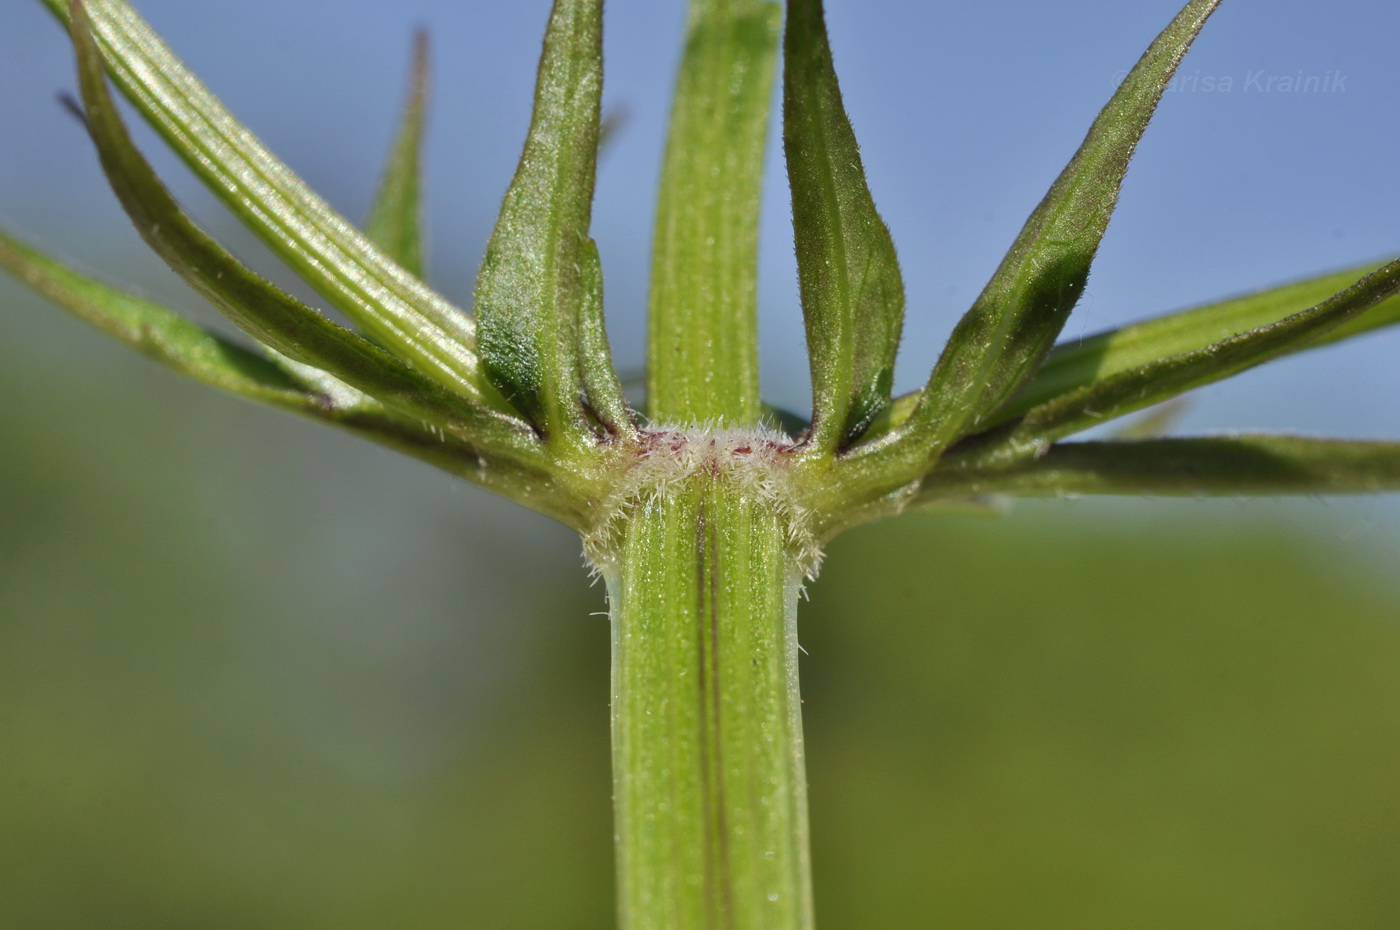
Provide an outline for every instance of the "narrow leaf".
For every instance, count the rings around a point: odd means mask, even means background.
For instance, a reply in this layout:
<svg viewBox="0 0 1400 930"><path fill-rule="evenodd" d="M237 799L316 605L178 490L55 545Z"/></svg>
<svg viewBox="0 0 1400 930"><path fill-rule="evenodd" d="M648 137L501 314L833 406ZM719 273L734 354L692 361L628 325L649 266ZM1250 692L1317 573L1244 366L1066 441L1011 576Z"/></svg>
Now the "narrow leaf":
<svg viewBox="0 0 1400 930"><path fill-rule="evenodd" d="M546 438L582 436L588 429L582 410L583 390L579 356L579 319L588 298L589 231L599 129L602 76L602 0L556 0L549 22L539 67L533 118L517 171L507 193L477 281L476 301L483 366L496 387Z"/></svg>
<svg viewBox="0 0 1400 930"><path fill-rule="evenodd" d="M1103 442L1072 442L1053 445L1039 458L1021 460L1008 468L981 470L939 465L927 476L914 504L984 493L1041 496L1076 494L1159 495L1174 496L1372 493L1400 489L1400 443L1260 435Z"/></svg>
<svg viewBox="0 0 1400 930"><path fill-rule="evenodd" d="M1112 213L1131 156L1179 62L1220 0L1192 0L1154 41L1097 118L1083 144L1030 217L1005 259L956 329L933 372L919 408L911 420L913 443L935 454L961 434L974 430L1029 378L1044 359L1084 288L1091 264Z"/></svg>
<svg viewBox="0 0 1400 930"><path fill-rule="evenodd" d="M204 328L160 304L71 269L7 233L0 231L0 265L36 292L96 328L178 373L244 398L342 425L351 417L364 428L380 420L377 430L402 435L439 435L430 425L408 421L386 410L378 401L354 390L321 371L282 358L272 360ZM345 396L354 396L353 404L339 402ZM318 389L306 390L313 381Z"/></svg>
<svg viewBox="0 0 1400 930"><path fill-rule="evenodd" d="M778 5L752 0L691 0L686 45L676 85L662 177L653 252L648 322L648 408L651 419L670 423L725 422L735 425L757 424L762 414L759 387L756 309L757 235L761 181L780 18Z"/></svg>
<svg viewBox="0 0 1400 930"><path fill-rule="evenodd" d="M510 422L423 377L364 338L347 331L249 271L204 232L180 208L130 140L106 87L101 61L80 0L74 0L72 26L86 120L111 185L143 238L187 283L258 340L297 361L319 368L409 415L460 430L466 424L515 448L523 446Z"/></svg>
<svg viewBox="0 0 1400 930"><path fill-rule="evenodd" d="M1332 273L1174 313L1058 345L1031 381L994 417L996 421L1013 418L1054 397L1164 357L1186 353L1245 332L1268 325L1320 303L1378 268L1374 265ZM1328 344L1400 322L1400 297L1393 297L1312 338L1292 344L1288 351L1300 351Z"/></svg>
<svg viewBox="0 0 1400 930"><path fill-rule="evenodd" d="M4 232L0 232L0 266L43 296L67 310L80 319L172 369L239 396L285 408L301 409L318 401L300 389L290 376L267 358L220 337L159 304L118 289L70 269Z"/></svg>
<svg viewBox="0 0 1400 930"><path fill-rule="evenodd" d="M856 139L844 109L828 41L821 0L789 0L784 49L784 142L791 192L799 275L814 397L812 446L829 453L854 441L889 400L904 310L903 285L892 239L869 193Z"/></svg>
<svg viewBox="0 0 1400 930"><path fill-rule="evenodd" d="M1151 361L1135 368L1123 370L1038 405L1003 429L988 434L986 440L972 440L978 458L1025 455L1040 450L1049 442L1252 368L1306 345L1349 320L1354 319L1400 291L1400 258L1307 311L1192 351Z"/></svg>
<svg viewBox="0 0 1400 930"><path fill-rule="evenodd" d="M590 409L612 436L630 436L636 433L635 420L611 361L611 352L606 332L603 310L603 282L601 264L595 242L588 238L582 257L583 297L579 319L579 364L583 387Z"/></svg>
<svg viewBox="0 0 1400 930"><path fill-rule="evenodd" d="M173 370L230 393L335 426L502 493L572 526L587 526L588 513L565 492L541 464L516 457L498 457L490 444L479 446L434 425L403 416L316 369L303 370L290 362L292 374L260 355L207 330L160 305L71 270L5 233L0 232L0 265L43 296L87 322Z"/></svg>
<svg viewBox="0 0 1400 930"><path fill-rule="evenodd" d="M1033 407L1102 379L1167 356L1182 354L1283 319L1324 301L1381 266L1369 265L1323 275L1203 305L1056 345L1033 379L983 423L988 427L1020 417ZM1289 346L1284 352L1305 351L1400 323L1400 295L1385 300L1334 327ZM921 400L922 390L896 397L878 416L867 432L867 437L880 437L897 431L910 418Z"/></svg>
<svg viewBox="0 0 1400 930"><path fill-rule="evenodd" d="M363 230L370 240L412 276L423 278L421 153L429 75L429 48L426 30L415 33L409 97L372 206Z"/></svg>
<svg viewBox="0 0 1400 930"><path fill-rule="evenodd" d="M478 370L472 320L393 261L307 187L288 167L274 157L187 69L125 0L89 0L87 8L98 43L116 82L142 114L201 179L247 226L341 311L382 344L391 347L419 371L460 394L504 410L505 405ZM71 18L69 0L42 0L65 23Z"/></svg>

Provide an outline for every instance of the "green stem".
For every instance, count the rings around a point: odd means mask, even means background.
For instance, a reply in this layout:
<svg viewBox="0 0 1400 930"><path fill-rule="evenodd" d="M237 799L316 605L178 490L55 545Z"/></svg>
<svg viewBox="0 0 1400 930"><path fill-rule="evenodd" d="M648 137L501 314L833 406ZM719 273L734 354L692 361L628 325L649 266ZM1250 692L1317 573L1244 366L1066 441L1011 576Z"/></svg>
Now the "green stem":
<svg viewBox="0 0 1400 930"><path fill-rule="evenodd" d="M614 775L620 925L626 930L713 928L765 930L797 930L812 926L807 810L797 678L796 601L804 566L793 546L793 512L774 494L771 476L749 467L727 469L720 462L736 462L733 444L696 467L657 483L659 490L643 492L623 513L604 568L612 606Z"/></svg>
<svg viewBox="0 0 1400 930"><path fill-rule="evenodd" d="M648 318L647 411L652 422L754 426L762 415L758 370L756 286L761 185L781 16L778 5L756 0L691 0L685 52L679 73L662 172L654 244Z"/></svg>

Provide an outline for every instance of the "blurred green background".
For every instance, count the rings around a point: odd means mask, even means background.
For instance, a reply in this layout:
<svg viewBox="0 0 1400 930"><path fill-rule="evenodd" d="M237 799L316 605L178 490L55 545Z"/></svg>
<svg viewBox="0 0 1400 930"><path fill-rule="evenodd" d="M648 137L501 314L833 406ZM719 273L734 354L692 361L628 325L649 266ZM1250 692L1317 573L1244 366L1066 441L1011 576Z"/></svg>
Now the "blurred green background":
<svg viewBox="0 0 1400 930"><path fill-rule="evenodd" d="M189 386L5 285L0 339L30 348L0 375L0 919L0 927L33 930L457 927L582 928L611 926L606 624L570 534L542 519L349 438ZM1067 928L1390 928L1400 924L1400 592L1375 560L1393 561L1396 540L1354 509L1190 501L1173 503L1031 502L1002 519L920 516L858 530L837 541L800 617L819 914L828 927Z"/></svg>
<svg viewBox="0 0 1400 930"><path fill-rule="evenodd" d="M353 439L218 396L157 369L0 279L0 930L383 930L387 928L604 928L612 925L606 621L571 534L545 520ZM1395 496L1347 502L1034 502L1001 519L910 517L838 539L800 617L819 921L832 928L1249 928L1326 930L1400 927L1400 515ZM1244 0L1226 7L1188 61L1195 74L1345 70L1350 90L1323 99L1173 93L1139 153L1086 300L1067 337L1230 292L1379 256L1396 249L1392 119L1397 71L1393 2ZM1112 79L1178 3L971 4L830 3L838 59L876 193L903 251L911 307L900 385L912 388L1107 94ZM355 3L231 4L139 3L237 112L340 208L361 216L388 136L411 26L430 22L442 53L429 163L437 282L462 302L519 148L546 4ZM207 320L214 316L155 266L112 203L82 133L52 99L73 81L65 42L32 1L0 8L0 211L9 226ZM609 101L633 118L603 165L597 222L620 366L639 366L651 195L682 4L610 0ZM1395 333L1300 357L1202 393L1185 428L1257 427L1400 436ZM778 146L773 146L762 275L766 390L789 407L805 406L805 376ZM261 256L178 170L174 187L241 255Z"/></svg>

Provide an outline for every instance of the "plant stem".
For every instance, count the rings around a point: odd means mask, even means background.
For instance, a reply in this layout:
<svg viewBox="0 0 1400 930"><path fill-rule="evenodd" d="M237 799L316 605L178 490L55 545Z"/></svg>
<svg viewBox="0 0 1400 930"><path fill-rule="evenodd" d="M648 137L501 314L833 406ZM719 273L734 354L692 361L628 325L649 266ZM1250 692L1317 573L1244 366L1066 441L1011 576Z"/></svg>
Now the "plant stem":
<svg viewBox="0 0 1400 930"><path fill-rule="evenodd" d="M626 930L714 928L765 930L797 930L812 927L808 823L797 676L796 601L803 567L792 546L792 516L749 469L724 469L716 459L641 496L623 516L611 557L603 563L610 596L613 636L613 749L620 926Z"/></svg>
<svg viewBox="0 0 1400 930"><path fill-rule="evenodd" d="M755 0L690 0L685 48L676 87L658 200L648 314L647 413L653 422L758 424L763 409L759 389L756 291L761 185L782 14L779 5Z"/></svg>

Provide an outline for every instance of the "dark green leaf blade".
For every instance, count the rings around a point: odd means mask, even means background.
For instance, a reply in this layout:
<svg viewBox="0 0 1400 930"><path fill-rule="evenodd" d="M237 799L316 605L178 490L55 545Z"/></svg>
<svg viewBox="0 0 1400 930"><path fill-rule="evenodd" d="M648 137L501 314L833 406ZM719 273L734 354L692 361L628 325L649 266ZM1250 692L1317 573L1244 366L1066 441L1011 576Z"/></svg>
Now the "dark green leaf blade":
<svg viewBox="0 0 1400 930"><path fill-rule="evenodd" d="M790 184L799 274L814 397L811 444L818 452L831 453L854 441L889 399L904 310L903 284L892 240L869 192L856 139L846 116L828 42L821 0L789 0L784 49L784 143Z"/></svg>
<svg viewBox="0 0 1400 930"><path fill-rule="evenodd" d="M915 499L915 504L982 493L1040 496L1098 494L1180 496L1372 493L1400 489L1400 443L1247 434L1238 436L1192 437L1103 442L1073 442L1053 444L1041 457L1022 460L1006 468L982 470L939 465L929 474Z"/></svg>
<svg viewBox="0 0 1400 930"><path fill-rule="evenodd" d="M382 344L391 347L419 371L456 392L501 410L507 407L478 369L473 321L393 261L303 183L287 166L273 156L188 70L126 0L89 0L86 7L113 78L142 114L198 176L249 228L342 312ZM69 0L42 0L64 23L70 20Z"/></svg>
<svg viewBox="0 0 1400 930"><path fill-rule="evenodd" d="M482 362L495 387L548 439L578 439L589 431L582 409L583 391L579 357L579 317L587 297L586 268L600 116L602 73L602 0L555 0L539 65L532 122L517 171L507 193L477 281L476 302Z"/></svg>
<svg viewBox="0 0 1400 930"><path fill-rule="evenodd" d="M1323 275L1169 314L1056 346L1034 378L995 416L994 422L1011 419L1052 398L1163 357L1182 354L1273 323L1321 303L1381 266L1370 265ZM1304 351L1400 322L1400 297L1393 297L1315 337L1292 344L1287 351Z"/></svg>
<svg viewBox="0 0 1400 930"><path fill-rule="evenodd" d="M1123 370L1035 406L1019 419L972 442L977 459L1015 457L1037 453L1049 442L1165 400L1190 390L1234 375L1307 345L1400 292L1400 258L1318 305L1274 323L1180 354L1157 359L1134 368Z"/></svg>
<svg viewBox="0 0 1400 930"><path fill-rule="evenodd" d="M957 326L932 375L919 408L910 421L910 440L934 455L959 436L973 430L1025 382L1044 359L1083 290L1093 258L1110 219L1129 160L1179 62L1221 0L1192 0L1154 41L1097 118L1086 139L1030 218L992 279Z"/></svg>
<svg viewBox="0 0 1400 930"><path fill-rule="evenodd" d="M647 405L652 421L681 424L723 422L737 427L757 424L762 415L759 385L756 308L757 238L761 182L780 19L779 6L754 0L691 0L685 52L677 79L662 175L653 250L648 319Z"/></svg>
<svg viewBox="0 0 1400 930"><path fill-rule="evenodd" d="M421 155L429 77L429 43L426 31L420 29L414 37L409 96L364 229L369 239L410 274L422 279L424 270L422 235Z"/></svg>
<svg viewBox="0 0 1400 930"><path fill-rule="evenodd" d="M517 452L528 450L528 431L427 379L363 338L344 329L247 270L184 213L130 140L106 86L101 60L80 0L74 0L72 30L86 120L111 185L143 238L183 279L253 337L293 359L325 371L403 413L459 431L476 429L482 442L495 441Z"/></svg>

